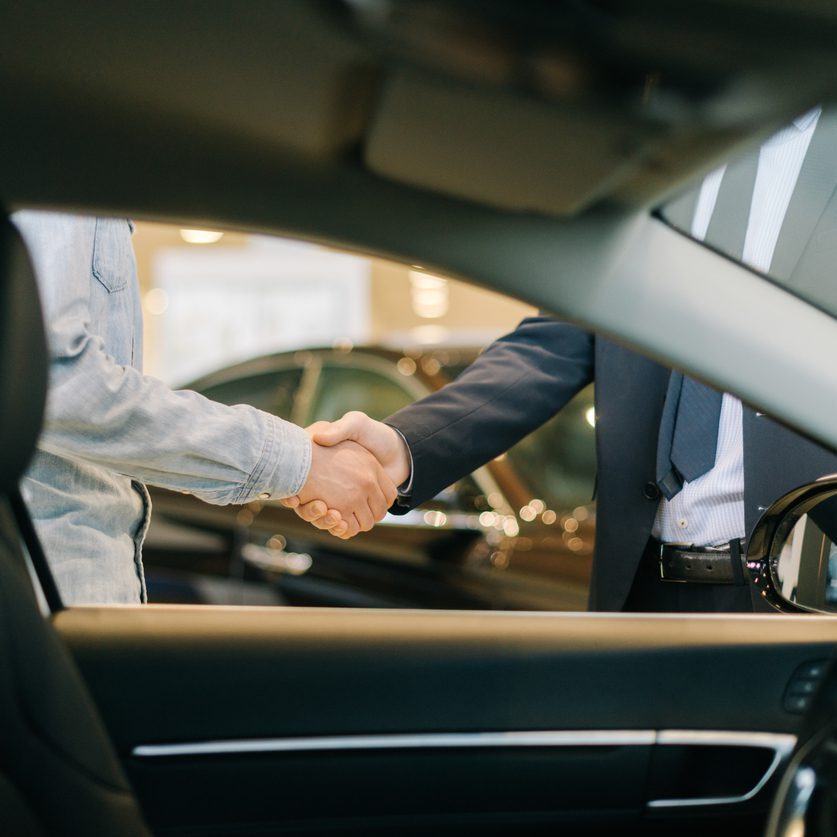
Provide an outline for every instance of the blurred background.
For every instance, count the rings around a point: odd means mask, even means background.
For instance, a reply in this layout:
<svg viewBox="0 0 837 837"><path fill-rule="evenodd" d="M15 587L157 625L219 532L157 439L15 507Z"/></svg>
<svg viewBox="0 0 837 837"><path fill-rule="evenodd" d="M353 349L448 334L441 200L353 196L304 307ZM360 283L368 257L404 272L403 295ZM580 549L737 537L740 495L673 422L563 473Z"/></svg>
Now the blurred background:
<svg viewBox="0 0 837 837"><path fill-rule="evenodd" d="M138 222L134 236L145 321L144 370L175 387L186 386L224 404L247 403L303 426L357 409L379 419L445 385L475 359L483 347L535 310L519 302L430 272L421 265L401 265L308 243L262 236ZM154 513L143 551L149 601L229 604L573 610L585 609L595 530L595 421L592 387L587 387L558 415L510 449L405 516L388 515L371 531L344 542L310 527L273 499L229 507L210 506L185 493L150 486Z"/></svg>
<svg viewBox="0 0 837 837"><path fill-rule="evenodd" d="M144 304L145 326L145 371L177 386L224 366L259 355L301 347L374 344L396 348L447 345L484 346L535 310L515 300L453 280L434 276L418 265L409 266L342 252L307 243L261 236L186 229L139 221L133 238Z"/></svg>

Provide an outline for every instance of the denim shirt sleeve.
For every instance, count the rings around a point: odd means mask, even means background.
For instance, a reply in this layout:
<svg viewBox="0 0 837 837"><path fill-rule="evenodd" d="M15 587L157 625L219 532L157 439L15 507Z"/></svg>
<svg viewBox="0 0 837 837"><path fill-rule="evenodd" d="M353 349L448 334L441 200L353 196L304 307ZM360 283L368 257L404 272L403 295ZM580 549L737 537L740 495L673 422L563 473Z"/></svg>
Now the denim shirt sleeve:
<svg viewBox="0 0 837 837"><path fill-rule="evenodd" d="M302 428L246 405L225 406L190 391L173 391L160 380L141 374L137 348L141 335L138 289L128 223L120 221L25 211L12 216L32 256L45 313L50 354L50 383L45 424L39 447L64 458L84 460L149 484L190 492L211 504L245 503L261 495L281 497L297 494L307 478L311 456L310 441Z"/></svg>

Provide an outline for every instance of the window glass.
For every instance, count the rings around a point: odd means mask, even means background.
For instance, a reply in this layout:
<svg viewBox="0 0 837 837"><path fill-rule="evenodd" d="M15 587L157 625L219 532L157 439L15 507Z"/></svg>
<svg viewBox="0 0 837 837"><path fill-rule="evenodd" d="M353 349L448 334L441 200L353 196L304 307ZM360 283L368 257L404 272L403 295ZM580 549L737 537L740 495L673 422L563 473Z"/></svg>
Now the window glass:
<svg viewBox="0 0 837 837"><path fill-rule="evenodd" d="M231 379L220 383L198 388L208 398L226 404L248 404L283 418L289 418L292 412L294 396L299 385L302 374L302 368L292 368Z"/></svg>
<svg viewBox="0 0 837 837"><path fill-rule="evenodd" d="M324 365L320 373L315 397L312 404L308 422L321 420L330 421L338 419L348 411L357 410L379 420L412 402L414 398L400 384L376 371L362 368L347 366Z"/></svg>
<svg viewBox="0 0 837 837"><path fill-rule="evenodd" d="M154 433L145 426L124 470L113 478L108 463L97 466L103 477L91 492L88 510L103 543L77 541L57 521L51 497L27 496L48 557L54 557L57 583L68 603L139 601L144 580L149 602L435 608L585 609L595 520L589 509L595 470L590 389L561 414L512 450L450 485L407 515L389 515L370 531L344 542L302 520L268 491L241 494L242 484L263 448L249 449L235 419L206 451L178 463L179 438L156 472L136 463L154 455ZM100 228L120 244L120 273L127 281L119 296L102 283L105 251L98 252L95 271L81 279L97 296L96 323L107 354L175 389L193 389L222 404L248 404L303 426L358 410L380 420L444 385L488 344L534 311L513 300L404 265L229 232L196 239L192 231L154 224L62 218L59 223ZM147 531L145 508L131 489L146 481L153 511ZM195 437L183 440L185 449L201 444L201 411L193 402ZM74 548L86 563L68 582L64 571ZM37 485L65 473L43 460L49 471ZM104 577L100 555L107 554L113 577ZM142 540L143 571L138 573L136 550ZM96 584L77 593L76 578ZM167 408L169 395L155 386L153 390ZM126 489L107 495L113 479ZM114 517L101 492L120 508Z"/></svg>
<svg viewBox="0 0 837 837"><path fill-rule="evenodd" d="M791 292L832 314L837 314L837 284L833 280L837 239L837 107L827 106L806 112L753 148L724 163L661 209L660 215L667 222L710 247L762 273Z"/></svg>

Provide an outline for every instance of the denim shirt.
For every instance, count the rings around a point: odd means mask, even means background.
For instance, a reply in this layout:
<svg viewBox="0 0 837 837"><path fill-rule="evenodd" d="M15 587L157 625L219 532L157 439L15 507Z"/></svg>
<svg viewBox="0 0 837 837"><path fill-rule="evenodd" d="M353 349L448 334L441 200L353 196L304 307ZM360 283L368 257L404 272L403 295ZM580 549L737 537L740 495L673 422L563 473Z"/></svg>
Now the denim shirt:
<svg viewBox="0 0 837 837"><path fill-rule="evenodd" d="M141 374L142 334L141 306L129 221L26 211L11 216L26 242L34 265L44 309L50 356L49 389L44 429L22 490L65 603L139 603L146 598L140 549L151 517L146 483L191 493L212 504L245 503L257 498L282 497L298 493L307 478L312 451L303 429L247 405L225 406L188 391L173 391L159 380Z"/></svg>

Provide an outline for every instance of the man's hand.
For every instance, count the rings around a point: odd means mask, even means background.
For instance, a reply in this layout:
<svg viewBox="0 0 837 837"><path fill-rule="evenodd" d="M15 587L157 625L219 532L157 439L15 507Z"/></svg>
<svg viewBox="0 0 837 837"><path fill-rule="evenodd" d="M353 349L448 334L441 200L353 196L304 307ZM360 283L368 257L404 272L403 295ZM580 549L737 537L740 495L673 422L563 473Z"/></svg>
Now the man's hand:
<svg viewBox="0 0 837 837"><path fill-rule="evenodd" d="M398 487L410 477L410 456L406 445L399 433L382 422L374 420L362 412L354 411L346 413L340 420L331 423L319 421L308 429L317 444L330 446L346 440L354 441L369 450L377 459L394 484Z"/></svg>
<svg viewBox="0 0 837 837"><path fill-rule="evenodd" d="M409 452L401 436L389 426L374 420L360 412L351 411L334 423L318 422L307 428L315 444L330 447L349 441L358 443L372 453L387 476L396 487L409 479L411 463ZM351 519L344 516L339 508L328 502L324 496L313 497L304 489L299 496L288 498L282 501L286 506L295 509L298 515L318 528L329 530L332 534L342 538L352 537L359 530ZM394 495L386 508L395 500Z"/></svg>
<svg viewBox="0 0 837 837"><path fill-rule="evenodd" d="M397 495L396 487L375 457L367 450L353 441L343 441L329 446L312 443L312 461L308 478L298 496L300 507L309 507L308 516L300 514L303 519L313 519L313 512L321 511L321 519L333 521L333 526L338 526L342 537L352 537L360 531L367 531L384 516ZM284 500L286 505L294 505ZM323 525L318 528L330 528Z"/></svg>

